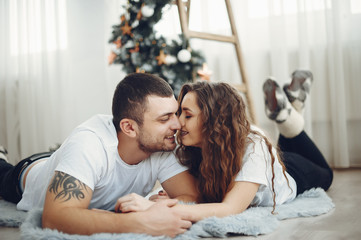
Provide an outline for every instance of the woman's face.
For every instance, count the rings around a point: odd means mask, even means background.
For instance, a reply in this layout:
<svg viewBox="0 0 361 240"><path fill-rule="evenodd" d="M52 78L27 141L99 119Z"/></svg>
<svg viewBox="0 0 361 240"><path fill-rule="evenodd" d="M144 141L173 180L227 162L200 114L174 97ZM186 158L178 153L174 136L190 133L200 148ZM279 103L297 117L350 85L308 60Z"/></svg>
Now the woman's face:
<svg viewBox="0 0 361 240"><path fill-rule="evenodd" d="M181 129L179 133L180 138L183 145L188 146L201 147L202 138L201 129L202 131L202 126L201 111L197 103L196 95L192 92L188 92L184 97L180 107L181 107L181 115L179 116L179 120L181 125Z"/></svg>

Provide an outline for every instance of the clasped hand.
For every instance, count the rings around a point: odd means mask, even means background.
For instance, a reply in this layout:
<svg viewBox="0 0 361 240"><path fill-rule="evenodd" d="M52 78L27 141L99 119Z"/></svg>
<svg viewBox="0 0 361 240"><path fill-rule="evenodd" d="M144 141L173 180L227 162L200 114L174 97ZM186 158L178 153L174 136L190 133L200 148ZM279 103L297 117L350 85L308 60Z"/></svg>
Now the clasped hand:
<svg viewBox="0 0 361 240"><path fill-rule="evenodd" d="M153 196L151 201L137 194L133 193L129 194L118 199L115 207L115 211L124 213L131 212L140 212L142 215L143 224L145 229L147 229L146 233L153 235L166 235L172 237L183 233L192 226L189 215L178 210L174 207L178 201L177 199L169 199L168 195L164 192L160 192L158 196L154 195ZM140 228L143 226L139 226Z"/></svg>

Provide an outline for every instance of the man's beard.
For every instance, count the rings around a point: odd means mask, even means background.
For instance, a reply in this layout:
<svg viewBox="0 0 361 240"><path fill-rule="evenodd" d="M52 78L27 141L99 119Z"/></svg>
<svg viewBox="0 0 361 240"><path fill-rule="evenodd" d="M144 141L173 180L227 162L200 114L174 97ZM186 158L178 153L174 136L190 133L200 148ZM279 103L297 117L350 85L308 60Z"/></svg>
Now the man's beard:
<svg viewBox="0 0 361 240"><path fill-rule="evenodd" d="M148 153L152 153L162 151L173 151L175 147L167 147L164 142L161 145L157 143L150 143L146 141L147 139L143 136L145 135L140 135L138 139L137 140L139 148L144 152Z"/></svg>

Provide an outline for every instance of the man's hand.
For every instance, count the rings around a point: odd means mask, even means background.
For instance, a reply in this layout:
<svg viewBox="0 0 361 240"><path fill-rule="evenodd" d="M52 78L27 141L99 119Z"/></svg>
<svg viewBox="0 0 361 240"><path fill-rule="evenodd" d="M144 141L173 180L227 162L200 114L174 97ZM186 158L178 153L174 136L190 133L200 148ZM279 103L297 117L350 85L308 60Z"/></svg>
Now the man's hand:
<svg viewBox="0 0 361 240"><path fill-rule="evenodd" d="M178 201L177 199L167 199L154 203L148 210L143 212L138 213L144 215L143 220L144 228L152 235L166 235L171 237L175 237L176 235L181 234L185 232L192 226L192 222L189 220L191 216L188 216L182 212L174 208Z"/></svg>
<svg viewBox="0 0 361 240"><path fill-rule="evenodd" d="M118 199L117 203L115 208L116 212L120 212L124 213L129 212L137 212L142 216L142 220L139 227L140 232L145 232L152 235L166 235L172 237L185 232L193 224L189 221L189 217L180 211L172 207L177 204L178 200L176 199L162 199L162 201L154 202L148 200L138 194L132 193Z"/></svg>
<svg viewBox="0 0 361 240"><path fill-rule="evenodd" d="M122 213L131 212L144 211L146 210L154 204L154 202L150 201L139 195L135 193L131 193L131 194L126 195L118 199L117 202L115 206L115 212L124 212Z"/></svg>

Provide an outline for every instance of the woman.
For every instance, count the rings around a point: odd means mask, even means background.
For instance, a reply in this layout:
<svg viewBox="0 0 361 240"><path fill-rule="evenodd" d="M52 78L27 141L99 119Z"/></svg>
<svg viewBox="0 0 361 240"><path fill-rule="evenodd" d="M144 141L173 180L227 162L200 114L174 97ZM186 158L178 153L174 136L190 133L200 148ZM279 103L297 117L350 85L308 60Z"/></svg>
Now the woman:
<svg viewBox="0 0 361 240"><path fill-rule="evenodd" d="M304 119L298 111L302 110L312 79L312 74L307 71L296 71L293 75L292 83L284 87L284 92L273 79L268 79L263 86L267 115L276 122L280 132L279 143L280 150L276 149L260 129L250 124L246 115L246 107L239 93L227 83L216 83L200 82L185 84L182 88L178 99L180 107L178 112L181 128L178 134L178 141L181 145L177 150L177 154L181 162L188 167L190 172L196 179L201 198L199 202L204 204L188 205L177 205L181 210L190 213L194 222L206 217L215 216L221 217L240 213L251 206L276 206L293 200L298 194L315 187L320 187L326 190L330 187L333 176L332 171L319 150L303 130ZM164 198L164 193L152 198Z"/></svg>

